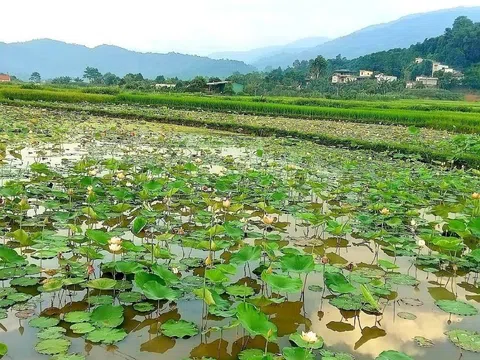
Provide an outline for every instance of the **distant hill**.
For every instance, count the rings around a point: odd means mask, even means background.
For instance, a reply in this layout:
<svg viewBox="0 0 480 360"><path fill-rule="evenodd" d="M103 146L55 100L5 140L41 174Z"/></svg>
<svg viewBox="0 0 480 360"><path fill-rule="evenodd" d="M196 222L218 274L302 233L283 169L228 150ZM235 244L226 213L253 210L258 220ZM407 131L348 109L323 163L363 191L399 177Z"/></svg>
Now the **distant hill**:
<svg viewBox="0 0 480 360"><path fill-rule="evenodd" d="M258 69L262 70L267 67L286 67L290 65L296 60L306 60L314 58L319 55L329 58L333 58L339 54L350 59L377 52L398 48L404 48L416 43L422 42L427 38L435 37L443 34L444 30L452 24L457 17L466 16L475 22L480 21L480 7L461 7L452 9L431 12L406 16L392 22L370 26L346 36L327 42L323 44L303 51L283 53L265 57L253 63Z"/></svg>
<svg viewBox="0 0 480 360"><path fill-rule="evenodd" d="M285 45L265 47L246 51L241 51L219 52L210 54L209 57L215 59L230 59L242 61L248 64L254 63L265 57L273 57L282 54L295 54L316 46L323 44L330 39L326 37L312 37L301 39Z"/></svg>
<svg viewBox="0 0 480 360"><path fill-rule="evenodd" d="M147 78L154 78L159 75L189 79L198 75L207 76L217 76L223 78L228 76L235 72L246 73L256 69L240 61L230 60L216 60L204 57L174 53L163 54L153 53L143 53L131 51L115 46L105 45L99 46L92 49L82 45L70 44L48 39L41 39L20 43L0 43L0 72L8 73L27 80L32 72L37 71L41 74L42 78L47 79L62 76L81 77L86 66L97 67L101 73L111 72L119 76L123 76L128 73L140 73Z"/></svg>

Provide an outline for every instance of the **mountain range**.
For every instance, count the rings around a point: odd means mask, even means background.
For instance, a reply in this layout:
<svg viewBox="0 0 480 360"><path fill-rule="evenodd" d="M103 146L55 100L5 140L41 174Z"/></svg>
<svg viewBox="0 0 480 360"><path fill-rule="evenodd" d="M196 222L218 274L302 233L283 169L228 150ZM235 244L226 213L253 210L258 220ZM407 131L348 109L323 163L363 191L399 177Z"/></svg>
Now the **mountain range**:
<svg viewBox="0 0 480 360"><path fill-rule="evenodd" d="M310 60L321 54L327 58L332 58L340 54L344 57L351 59L379 51L406 47L443 34L445 28L450 27L457 17L466 16L476 22L480 21L480 7L462 7L406 16L392 22L370 26L343 37L331 40L324 37L315 37L303 39L281 46L274 46L242 51L215 53L207 57L174 53L161 54L155 53L141 53L110 45L102 45L94 48L47 39L42 39L16 43L0 43L0 73L8 73L27 81L32 72L38 71L45 80L60 76L81 77L85 68L89 66L98 68L102 73L109 72L122 76L128 73L142 73L145 78L154 78L159 75L189 79L199 75L210 77L214 76L224 78L235 72L246 73L267 68L286 67L290 65L296 60Z"/></svg>
<svg viewBox="0 0 480 360"><path fill-rule="evenodd" d="M338 38L299 52L285 52L268 56L251 63L260 70L270 67L286 67L293 64L294 60L309 60L321 55L327 58L333 58L340 54L344 57L351 59L372 53L397 48L404 48L423 41L427 38L435 37L443 34L446 28L451 26L456 18L460 16L466 16L475 22L480 21L480 6L478 7L461 7L406 16L392 22L370 26L343 37Z"/></svg>
<svg viewBox="0 0 480 360"><path fill-rule="evenodd" d="M236 60L217 60L204 57L174 53L161 54L153 53L140 53L109 45L102 45L94 48L47 39L40 39L18 43L0 43L0 72L5 72L16 76L22 79L27 80L32 72L38 71L44 79L48 79L60 76L82 77L84 69L88 66L98 68L101 73L110 72L122 76L128 73L140 73L147 78L154 78L159 75L163 75L167 77L177 77L181 79L189 79L198 75L207 76L227 77L234 72L247 73L256 69L252 66Z"/></svg>

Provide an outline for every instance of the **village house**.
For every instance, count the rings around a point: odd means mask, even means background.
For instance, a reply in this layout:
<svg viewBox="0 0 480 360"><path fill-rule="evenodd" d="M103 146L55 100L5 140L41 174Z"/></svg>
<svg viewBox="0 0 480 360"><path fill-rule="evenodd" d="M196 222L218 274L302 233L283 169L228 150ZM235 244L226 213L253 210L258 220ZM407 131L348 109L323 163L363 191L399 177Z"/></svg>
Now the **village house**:
<svg viewBox="0 0 480 360"><path fill-rule="evenodd" d="M344 69L340 69L335 71L332 77L332 83L336 84L340 84L353 82L357 81L357 77L355 75L354 76L352 71Z"/></svg>
<svg viewBox="0 0 480 360"><path fill-rule="evenodd" d="M6 74L1 74L0 72L0 82L11 82L11 78L10 76Z"/></svg>
<svg viewBox="0 0 480 360"><path fill-rule="evenodd" d="M416 58L415 61L416 64L419 64L423 63L424 59L422 58Z"/></svg>
<svg viewBox="0 0 480 360"><path fill-rule="evenodd" d="M359 76L362 78L368 78L372 77L374 73L373 71L365 70L360 70L360 72Z"/></svg>
<svg viewBox="0 0 480 360"><path fill-rule="evenodd" d="M170 88L175 88L176 86L176 84L170 84L162 83L158 83L160 84L155 84L155 88L157 89Z"/></svg>
<svg viewBox="0 0 480 360"><path fill-rule="evenodd" d="M394 76L386 75L382 73L375 75L375 77L379 83L384 82L393 82L398 80L398 77Z"/></svg>
<svg viewBox="0 0 480 360"><path fill-rule="evenodd" d="M437 87L438 85L438 80L440 79L433 77L421 76L417 76L419 77L416 77L416 83L420 83L424 85L426 87L431 87L429 88Z"/></svg>

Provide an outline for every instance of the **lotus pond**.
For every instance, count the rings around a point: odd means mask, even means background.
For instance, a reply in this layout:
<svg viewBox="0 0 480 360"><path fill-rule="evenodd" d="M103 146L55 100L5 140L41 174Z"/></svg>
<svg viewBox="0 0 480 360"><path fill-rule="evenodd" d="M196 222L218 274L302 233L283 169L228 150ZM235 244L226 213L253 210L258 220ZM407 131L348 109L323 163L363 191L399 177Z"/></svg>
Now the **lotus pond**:
<svg viewBox="0 0 480 360"><path fill-rule="evenodd" d="M293 139L259 138L137 121L96 117L80 113L0 106L0 357L7 359L221 359L426 360L477 359L480 348L480 285L478 275L480 271L480 173L475 170L434 167L400 155L324 147Z"/></svg>

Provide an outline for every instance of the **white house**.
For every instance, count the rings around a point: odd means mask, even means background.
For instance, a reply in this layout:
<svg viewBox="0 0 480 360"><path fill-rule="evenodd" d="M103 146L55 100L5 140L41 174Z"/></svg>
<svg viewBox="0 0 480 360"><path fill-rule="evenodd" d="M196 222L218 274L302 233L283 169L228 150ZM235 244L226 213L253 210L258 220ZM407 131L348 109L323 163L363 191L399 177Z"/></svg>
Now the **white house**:
<svg viewBox="0 0 480 360"><path fill-rule="evenodd" d="M373 71L365 70L360 70L360 72L359 76L362 77L368 77L368 78L373 76L374 72Z"/></svg>
<svg viewBox="0 0 480 360"><path fill-rule="evenodd" d="M176 84L172 84L158 83L160 84L155 84L155 88L157 89L168 88L175 88L176 86Z"/></svg>
<svg viewBox="0 0 480 360"><path fill-rule="evenodd" d="M375 77L377 80L377 82L393 82L398 80L398 77L394 76L386 75L382 73L375 75Z"/></svg>
<svg viewBox="0 0 480 360"><path fill-rule="evenodd" d="M425 87L437 87L438 85L438 81L439 79L434 77L420 76L419 75L416 79L417 84L418 83L422 83Z"/></svg>

